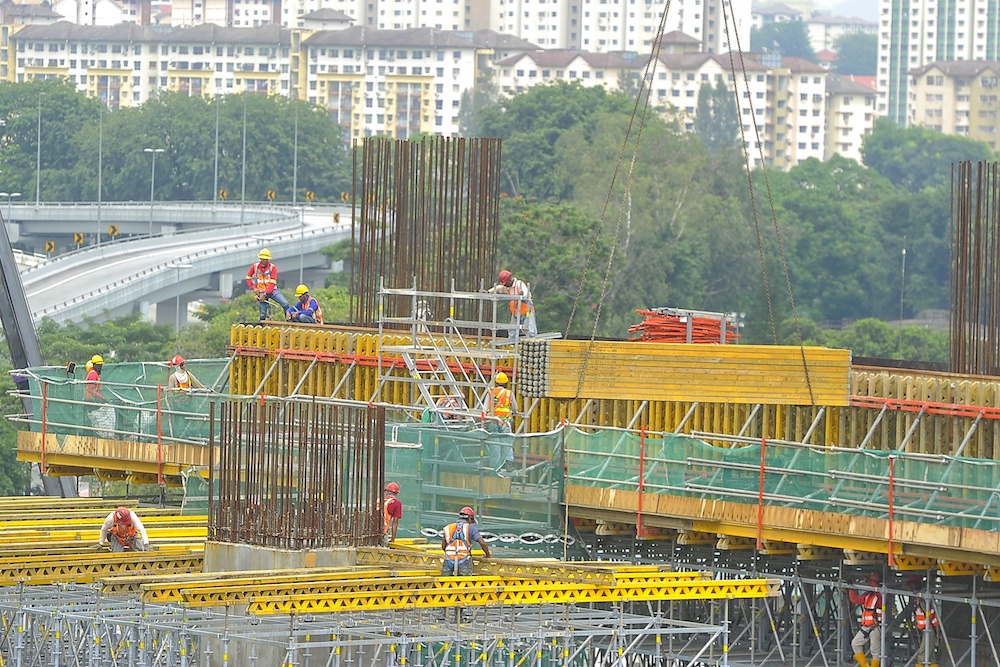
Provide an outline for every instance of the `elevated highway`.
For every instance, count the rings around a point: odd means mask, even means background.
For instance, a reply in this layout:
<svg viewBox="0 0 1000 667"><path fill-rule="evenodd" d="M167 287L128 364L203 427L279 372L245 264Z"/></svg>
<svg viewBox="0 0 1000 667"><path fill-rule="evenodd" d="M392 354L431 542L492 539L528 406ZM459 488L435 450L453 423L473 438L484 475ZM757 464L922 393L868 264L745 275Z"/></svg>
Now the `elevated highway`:
<svg viewBox="0 0 1000 667"><path fill-rule="evenodd" d="M228 298L243 291L239 284L262 246L270 247L280 271L279 278L287 286L327 268L328 261L319 249L350 237L350 210L345 207L316 207L300 208L173 205L158 208L154 236L143 236L138 233L149 220L137 220L135 206L104 207L103 221L137 233L103 240L99 245L91 236L89 245L57 255L43 264L20 274L34 320L49 318L59 323L77 320L85 314L97 321L138 310L149 314L154 304L157 323L185 322L188 302L198 297ZM82 227L87 218L96 217L96 206L52 207L14 207L15 235L27 232L37 236L53 236Z"/></svg>

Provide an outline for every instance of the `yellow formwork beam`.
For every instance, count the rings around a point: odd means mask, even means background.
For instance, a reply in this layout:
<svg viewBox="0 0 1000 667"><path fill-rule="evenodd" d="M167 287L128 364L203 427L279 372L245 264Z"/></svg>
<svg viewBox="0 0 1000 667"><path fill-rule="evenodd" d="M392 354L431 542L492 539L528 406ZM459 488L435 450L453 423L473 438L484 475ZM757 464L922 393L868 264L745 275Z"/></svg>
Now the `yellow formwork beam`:
<svg viewBox="0 0 1000 667"><path fill-rule="evenodd" d="M312 613L389 610L470 606L564 604L607 603L616 602L760 598L779 595L779 581L766 579L683 581L660 581L646 585L636 584L605 585L554 581L539 579L509 579L494 577L475 576L471 577L442 577L427 588L401 591L383 590L367 592L335 592L307 595L263 595L251 597L247 611L259 615L279 613Z"/></svg>
<svg viewBox="0 0 1000 667"><path fill-rule="evenodd" d="M178 572L199 570L203 569L203 552L193 550L185 553L163 552L143 552L74 554L61 557L43 556L8 559L0 563L0 585L20 583L35 585L72 581L79 583L92 582L111 574L133 574L137 572Z"/></svg>
<svg viewBox="0 0 1000 667"><path fill-rule="evenodd" d="M12 531L0 534L0 554L8 544L15 547L24 544L36 544L72 541L96 543L100 535L100 526L86 530L33 530ZM159 541L196 540L203 542L207 536L207 527L199 526L161 528L157 527L147 527L147 533L154 544Z"/></svg>

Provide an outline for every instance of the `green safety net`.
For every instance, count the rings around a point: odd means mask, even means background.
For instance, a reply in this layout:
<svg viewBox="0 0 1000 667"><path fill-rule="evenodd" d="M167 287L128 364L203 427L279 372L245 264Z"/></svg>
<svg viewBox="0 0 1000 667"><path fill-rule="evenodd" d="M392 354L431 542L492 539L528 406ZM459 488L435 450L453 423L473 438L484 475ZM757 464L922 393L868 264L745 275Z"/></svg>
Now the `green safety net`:
<svg viewBox="0 0 1000 667"><path fill-rule="evenodd" d="M881 451L812 447L799 444L767 442L763 451L760 443L727 447L711 445L694 438L668 434L645 435L617 430L603 430L592 434L570 428L566 434L567 483L637 491L645 493L725 500L733 502L797 508L881 518L888 517L891 508L893 519L992 530L1000 526L1000 463L988 460Z"/></svg>

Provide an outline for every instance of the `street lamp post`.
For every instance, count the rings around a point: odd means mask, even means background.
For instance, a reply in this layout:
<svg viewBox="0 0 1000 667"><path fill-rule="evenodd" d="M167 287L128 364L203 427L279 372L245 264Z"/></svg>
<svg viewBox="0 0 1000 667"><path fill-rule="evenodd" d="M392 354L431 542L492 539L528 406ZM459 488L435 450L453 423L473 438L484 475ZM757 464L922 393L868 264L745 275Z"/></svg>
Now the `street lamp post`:
<svg viewBox="0 0 1000 667"><path fill-rule="evenodd" d="M10 222L11 218L11 199L16 198L21 196L21 192L15 192L11 193L5 192L0 192L0 197L6 198L7 202L7 213L6 217L5 222Z"/></svg>
<svg viewBox="0 0 1000 667"><path fill-rule="evenodd" d="M42 112L42 97L45 92L39 92L38 99L37 137L36 148L36 198L35 205L38 206L40 202L40 186L41 164L41 134Z"/></svg>
<svg viewBox="0 0 1000 667"><path fill-rule="evenodd" d="M163 148L144 148L143 152L151 154L152 158L150 194L149 228L149 232L148 236L151 237L153 232L153 212L154 202L155 180L155 167L157 154L165 152Z"/></svg>
<svg viewBox="0 0 1000 667"><path fill-rule="evenodd" d="M193 268L193 265L188 263L172 263L167 265L167 268L173 268L177 270L177 290L175 306L175 332L179 332L181 323L180 316L180 275L181 269Z"/></svg>

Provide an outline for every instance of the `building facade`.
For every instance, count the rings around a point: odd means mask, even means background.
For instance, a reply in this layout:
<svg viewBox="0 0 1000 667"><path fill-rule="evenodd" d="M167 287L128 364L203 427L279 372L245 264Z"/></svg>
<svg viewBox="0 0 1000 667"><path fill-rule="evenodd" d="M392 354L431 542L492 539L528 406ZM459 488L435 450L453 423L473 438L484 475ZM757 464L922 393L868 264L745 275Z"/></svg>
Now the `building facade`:
<svg viewBox="0 0 1000 667"><path fill-rule="evenodd" d="M923 126L948 134L957 134L987 143L991 149L997 150L1000 107L998 100L1000 85L1000 63L982 60L934 62L910 72L908 85L909 95L908 120L910 124Z"/></svg>
<svg viewBox="0 0 1000 667"><path fill-rule="evenodd" d="M871 134L876 114L876 93L874 77L859 77L830 74L827 79L826 100L826 114L827 122L825 159L835 154L862 162L861 150L863 138Z"/></svg>

